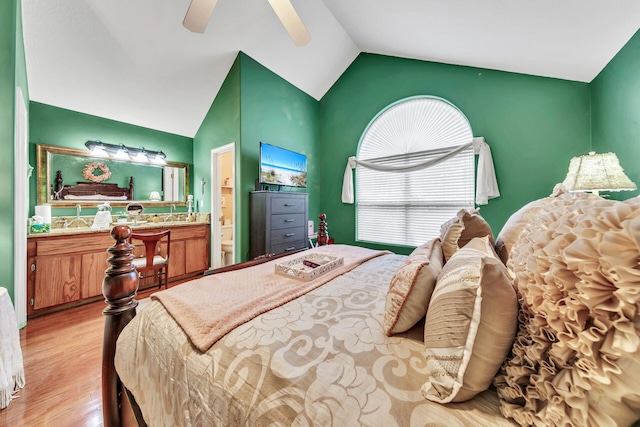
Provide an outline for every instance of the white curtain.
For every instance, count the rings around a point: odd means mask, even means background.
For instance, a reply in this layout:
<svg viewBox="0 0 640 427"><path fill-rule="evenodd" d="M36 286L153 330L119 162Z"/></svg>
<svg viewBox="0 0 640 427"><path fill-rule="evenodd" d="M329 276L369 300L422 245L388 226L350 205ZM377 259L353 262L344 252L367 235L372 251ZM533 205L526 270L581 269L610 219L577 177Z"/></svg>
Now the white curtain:
<svg viewBox="0 0 640 427"><path fill-rule="evenodd" d="M391 172L408 172L425 168L438 164L454 156L470 146L474 147L474 154L478 155L478 163L476 185L476 205L486 205L489 199L496 198L500 195L495 174L490 147L485 141L483 137L476 137L471 142L453 148L449 151L438 157L424 162L406 167L397 167L375 164L359 160L353 156L349 158L345 170L343 179L342 198L343 203L354 204L354 197L353 170L356 166L365 167L376 170Z"/></svg>

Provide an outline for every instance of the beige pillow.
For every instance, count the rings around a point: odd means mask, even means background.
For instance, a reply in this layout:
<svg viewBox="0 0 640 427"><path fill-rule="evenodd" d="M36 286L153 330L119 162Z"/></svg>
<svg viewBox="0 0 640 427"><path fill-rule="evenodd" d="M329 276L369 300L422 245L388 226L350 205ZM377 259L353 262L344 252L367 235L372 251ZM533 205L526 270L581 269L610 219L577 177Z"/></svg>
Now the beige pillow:
<svg viewBox="0 0 640 427"><path fill-rule="evenodd" d="M430 379L422 386L422 393L427 399L441 403L466 401L488 388L511 348L517 328L518 305L515 292L505 266L496 256L489 236L474 239L454 254L441 271L427 311L425 326L425 351Z"/></svg>
<svg viewBox="0 0 640 427"><path fill-rule="evenodd" d="M392 279L386 298L384 317L384 330L388 336L408 330L425 316L437 277L443 267L443 258L440 239L436 239L415 249L397 271Z"/></svg>
<svg viewBox="0 0 640 427"><path fill-rule="evenodd" d="M440 235L445 262L447 262L457 250L465 245L474 238L488 236L492 245L494 244L492 231L490 226L478 212L463 209L458 212L456 216L442 225Z"/></svg>

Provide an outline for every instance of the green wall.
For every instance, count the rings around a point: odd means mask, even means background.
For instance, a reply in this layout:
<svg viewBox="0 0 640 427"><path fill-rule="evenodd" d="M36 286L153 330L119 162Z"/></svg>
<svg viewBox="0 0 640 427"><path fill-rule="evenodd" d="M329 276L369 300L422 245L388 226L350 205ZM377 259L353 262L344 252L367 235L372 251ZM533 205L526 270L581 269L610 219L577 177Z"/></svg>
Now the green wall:
<svg viewBox="0 0 640 427"><path fill-rule="evenodd" d="M241 53L241 154L242 167L241 176L242 186L238 188L240 200L241 225L245 233L241 240L241 253L247 260L249 249L249 226L250 222L249 193L255 189L255 182L259 174L260 141L307 155L307 189L296 189L285 187L283 191L300 191L309 193L309 219L315 220L317 225L320 206L319 129L319 102L264 67L248 56Z"/></svg>
<svg viewBox="0 0 640 427"><path fill-rule="evenodd" d="M88 140L100 140L106 143L115 144L122 144L132 147L143 146L150 150L162 150L167 156L167 160L191 164L193 159L193 139L99 117L56 107L36 102L30 102L30 146L29 153L31 165L36 165L36 144L42 144L86 150L84 143ZM36 186L36 174L34 173L30 181L30 215L33 215L37 197ZM74 215L76 209L52 208L52 215L56 216L65 215ZM96 209L86 209L87 214L94 214ZM193 178L190 185L193 190ZM162 207L155 209L162 212ZM123 186L128 183L117 183Z"/></svg>
<svg viewBox="0 0 640 427"><path fill-rule="evenodd" d="M259 168L259 145L261 141L306 154L308 163L308 188L304 190L309 192L309 210L311 218L316 218L319 213L319 202L320 178L318 164L318 125L319 107L318 102L258 63L244 53L240 53L236 60L194 139L194 166L197 183L203 175L208 182L210 173L210 150L234 142L236 146L236 222L236 261L247 260L249 251L249 240L250 192L254 190ZM203 198L206 207L210 206L211 201L208 192Z"/></svg>
<svg viewBox="0 0 640 427"><path fill-rule="evenodd" d="M194 196L197 201L202 200L203 204L202 211L211 211L211 185L210 181L211 171L211 150L235 142L236 150L235 167L238 178L242 169L242 160L239 155L241 143L240 132L240 58L237 57L203 121L194 137L193 161L194 165L194 178L197 188ZM239 194L243 189L243 183L236 179L236 209L240 211L244 210L239 203L242 199ZM240 240L240 236L244 235L242 227L236 227L236 240ZM204 194L200 190L200 181L203 177L207 183ZM240 260L240 247L236 247L236 260ZM218 215L212 214L211 221L215 221Z"/></svg>
<svg viewBox="0 0 640 427"><path fill-rule="evenodd" d="M601 153L611 151L616 153L625 172L636 185L640 185L640 34L640 30L631 39L591 83L592 109L593 119L592 123L593 141L594 150ZM639 194L638 190L614 193L610 194L612 198L625 199Z"/></svg>
<svg viewBox="0 0 640 427"><path fill-rule="evenodd" d="M480 209L497 235L509 215L529 201L549 195L554 185L564 179L571 157L585 152L589 146L590 131L589 116L589 84L491 70L457 66L369 54L361 54L320 101L320 155L322 190L320 203L326 212L331 236L339 243L355 244L355 206L341 203L342 178L348 157L356 154L360 137L371 119L381 110L397 100L416 95L433 95L446 99L458 107L469 119L475 136L483 136L491 148L501 196ZM412 248L392 248L399 252L408 253Z"/></svg>
<svg viewBox="0 0 640 427"><path fill-rule="evenodd" d="M0 270L0 286L6 287L12 300L14 299L14 262L16 255L14 251L14 213L13 208L15 203L22 202L28 195L26 191L19 195L15 193L14 166L15 149L14 143L15 101L16 87L21 87L25 101L28 100L28 88L22 31L21 4L20 0L9 0L0 2L0 144L3 154L0 158L0 179L3 184L0 188L0 203L4 208L0 210L0 257L3 261Z"/></svg>

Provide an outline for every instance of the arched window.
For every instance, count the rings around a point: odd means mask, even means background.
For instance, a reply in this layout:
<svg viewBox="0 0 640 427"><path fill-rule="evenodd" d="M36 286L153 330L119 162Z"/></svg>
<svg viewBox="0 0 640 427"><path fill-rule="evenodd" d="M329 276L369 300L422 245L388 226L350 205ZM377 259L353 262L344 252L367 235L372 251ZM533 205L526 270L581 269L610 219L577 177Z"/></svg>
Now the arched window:
<svg viewBox="0 0 640 427"><path fill-rule="evenodd" d="M469 144L473 139L472 130L466 117L452 104L438 97L420 96L401 100L387 107L373 119L361 137L357 155L358 160L389 168L417 166L417 168L398 172L376 170L366 167L356 167L357 240L378 243L417 246L439 235L441 225L454 216L461 208L474 209L474 148ZM457 147L462 147L446 160L429 167L420 167L426 162L441 156Z"/></svg>

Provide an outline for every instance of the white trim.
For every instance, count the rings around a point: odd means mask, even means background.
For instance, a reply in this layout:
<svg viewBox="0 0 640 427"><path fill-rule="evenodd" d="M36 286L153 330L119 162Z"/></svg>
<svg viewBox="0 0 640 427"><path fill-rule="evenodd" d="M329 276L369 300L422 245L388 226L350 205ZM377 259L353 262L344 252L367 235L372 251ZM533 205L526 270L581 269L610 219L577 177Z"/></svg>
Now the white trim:
<svg viewBox="0 0 640 427"><path fill-rule="evenodd" d="M15 95L14 146L14 263L14 304L17 323L19 327L24 327L26 323L27 301L27 224L29 196L29 185L28 176L29 172L28 155L28 112L21 88L17 86Z"/></svg>
<svg viewBox="0 0 640 427"><path fill-rule="evenodd" d="M234 186L231 198L233 217L233 232L234 240L232 258L235 262L237 234L236 232L237 216L236 202L237 174L235 163L235 142L233 142L211 150L211 171L210 175L211 199L211 236L210 240L211 244L211 268L217 268L222 266L221 259L221 237L222 233L221 224L219 220L221 211L221 201L222 193L221 189L222 177L220 165L220 155L227 152L232 152L232 173Z"/></svg>

